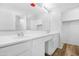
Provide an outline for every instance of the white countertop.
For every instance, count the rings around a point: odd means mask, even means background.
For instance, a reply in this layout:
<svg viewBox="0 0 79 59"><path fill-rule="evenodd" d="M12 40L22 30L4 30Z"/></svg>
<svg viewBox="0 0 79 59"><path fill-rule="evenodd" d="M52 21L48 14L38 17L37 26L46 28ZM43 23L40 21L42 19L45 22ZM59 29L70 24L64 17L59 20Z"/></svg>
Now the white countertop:
<svg viewBox="0 0 79 59"><path fill-rule="evenodd" d="M18 37L17 34L13 35L7 35L3 36L5 35L1 36L0 37L0 48L1 48L11 45L23 42L30 40L37 39L45 36L52 35L57 33L59 32L48 33L40 31L29 31L24 33L26 34L22 37Z"/></svg>

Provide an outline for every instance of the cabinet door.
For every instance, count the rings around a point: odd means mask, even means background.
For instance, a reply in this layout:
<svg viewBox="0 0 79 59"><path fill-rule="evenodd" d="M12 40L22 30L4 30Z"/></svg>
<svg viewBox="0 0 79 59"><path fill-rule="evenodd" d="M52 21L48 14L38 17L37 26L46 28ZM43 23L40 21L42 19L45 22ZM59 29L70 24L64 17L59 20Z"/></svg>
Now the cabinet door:
<svg viewBox="0 0 79 59"><path fill-rule="evenodd" d="M54 48L58 48L60 43L59 38L59 34L56 34L53 39L54 43Z"/></svg>
<svg viewBox="0 0 79 59"><path fill-rule="evenodd" d="M31 56L32 54L31 50L26 50L22 52L17 56Z"/></svg>
<svg viewBox="0 0 79 59"><path fill-rule="evenodd" d="M58 47L59 45L59 34L55 34L54 36L53 34L53 37L45 43L45 52L50 55L53 54Z"/></svg>
<svg viewBox="0 0 79 59"><path fill-rule="evenodd" d="M24 51L26 50L27 51L31 49L32 43L31 41L26 41L28 42L21 43L14 45L2 48L0 48L0 56L14 56L19 55Z"/></svg>
<svg viewBox="0 0 79 59"><path fill-rule="evenodd" d="M44 46L45 48L44 41L43 42L41 37L40 39L33 40L33 44L32 53L33 56L44 56L45 50Z"/></svg>

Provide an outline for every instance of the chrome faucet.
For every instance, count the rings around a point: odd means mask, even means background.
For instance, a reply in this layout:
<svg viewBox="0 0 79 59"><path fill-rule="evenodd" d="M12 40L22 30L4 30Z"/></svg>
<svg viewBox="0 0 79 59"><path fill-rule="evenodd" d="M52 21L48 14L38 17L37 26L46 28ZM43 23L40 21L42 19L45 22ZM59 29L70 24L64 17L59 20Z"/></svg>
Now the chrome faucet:
<svg viewBox="0 0 79 59"><path fill-rule="evenodd" d="M45 31L48 33L50 33L50 30Z"/></svg>
<svg viewBox="0 0 79 59"><path fill-rule="evenodd" d="M24 33L22 31L18 33L19 38L20 37L23 37L24 35Z"/></svg>

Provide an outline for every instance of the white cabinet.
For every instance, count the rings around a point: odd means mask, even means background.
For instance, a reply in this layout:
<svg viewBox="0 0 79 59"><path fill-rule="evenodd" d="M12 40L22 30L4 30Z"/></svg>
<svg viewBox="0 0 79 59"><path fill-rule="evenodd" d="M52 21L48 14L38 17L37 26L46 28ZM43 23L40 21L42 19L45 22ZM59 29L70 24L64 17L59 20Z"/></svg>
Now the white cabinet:
<svg viewBox="0 0 79 59"><path fill-rule="evenodd" d="M30 50L26 50L20 53L18 56L32 56L32 53L31 48Z"/></svg>
<svg viewBox="0 0 79 59"><path fill-rule="evenodd" d="M58 35L57 33L54 37L53 42L54 40L54 47L57 48L59 47L60 43L59 33Z"/></svg>
<svg viewBox="0 0 79 59"><path fill-rule="evenodd" d="M33 40L32 55L35 56L44 56L45 53L48 53L50 55L54 53L55 51L59 46L59 34L53 34L55 35L51 35L43 37L39 39Z"/></svg>
<svg viewBox="0 0 79 59"><path fill-rule="evenodd" d="M44 56L45 50L44 51L45 47L45 44L43 40L42 42L42 38L38 39L33 40L33 41L32 54L34 56Z"/></svg>
<svg viewBox="0 0 79 59"><path fill-rule="evenodd" d="M45 53L50 54L48 55L52 55L59 46L59 34L55 34L54 36L53 34L53 37L45 43Z"/></svg>
<svg viewBox="0 0 79 59"><path fill-rule="evenodd" d="M46 51L46 53L49 53L53 52L58 48L59 42L59 34L55 34L57 35L50 35L42 37L35 39L30 40L23 42L18 43L8 46L0 48L0 56L44 56ZM45 42L46 42L46 43L45 44Z"/></svg>
<svg viewBox="0 0 79 59"><path fill-rule="evenodd" d="M32 46L32 42L30 41L28 41L26 42L14 45L8 47L2 48L0 48L0 56L11 56L22 55L20 54L24 53L24 51L29 51L30 50ZM26 53L26 55L27 55L27 54Z"/></svg>

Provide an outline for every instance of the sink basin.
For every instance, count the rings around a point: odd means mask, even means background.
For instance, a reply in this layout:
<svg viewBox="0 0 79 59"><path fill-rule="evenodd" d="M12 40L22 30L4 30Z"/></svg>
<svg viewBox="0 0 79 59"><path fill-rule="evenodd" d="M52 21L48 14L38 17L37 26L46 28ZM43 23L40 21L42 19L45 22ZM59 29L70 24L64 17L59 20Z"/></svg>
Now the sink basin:
<svg viewBox="0 0 79 59"><path fill-rule="evenodd" d="M38 37L42 35L46 34L46 32L36 31L25 31L23 36L20 35L19 37L17 33L13 35L6 35L5 38L10 38L10 40L15 40L26 39L30 39L36 37ZM4 36L3 35L3 37L4 37Z"/></svg>

